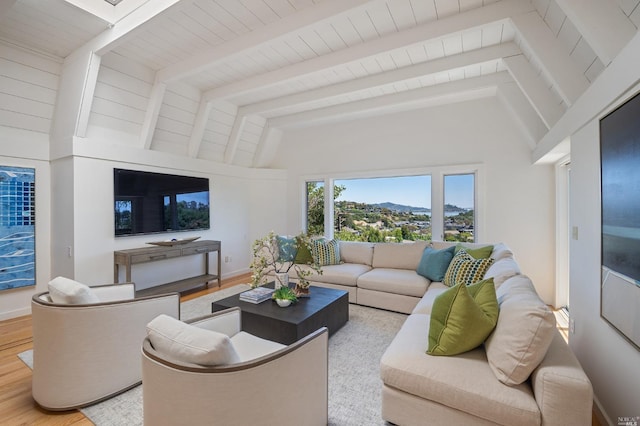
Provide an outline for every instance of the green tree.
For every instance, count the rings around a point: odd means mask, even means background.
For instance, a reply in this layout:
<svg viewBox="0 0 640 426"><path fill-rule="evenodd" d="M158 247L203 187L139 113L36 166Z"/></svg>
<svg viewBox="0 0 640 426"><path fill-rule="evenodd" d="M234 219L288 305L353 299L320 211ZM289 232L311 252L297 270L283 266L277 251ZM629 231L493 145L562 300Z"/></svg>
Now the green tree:
<svg viewBox="0 0 640 426"><path fill-rule="evenodd" d="M364 233L364 235L365 241L372 242L384 242L385 240L384 236L381 231L375 228L371 227L367 227Z"/></svg>
<svg viewBox="0 0 640 426"><path fill-rule="evenodd" d="M401 231L401 235L403 240L409 240L413 241L415 239L413 233L407 225L405 224L406 225L402 225L400 229Z"/></svg>
<svg viewBox="0 0 640 426"><path fill-rule="evenodd" d="M318 185L318 182L307 182L307 232L311 235L324 235L324 211L325 207L324 198L324 185ZM334 202L346 188L346 187L342 185L334 185Z"/></svg>

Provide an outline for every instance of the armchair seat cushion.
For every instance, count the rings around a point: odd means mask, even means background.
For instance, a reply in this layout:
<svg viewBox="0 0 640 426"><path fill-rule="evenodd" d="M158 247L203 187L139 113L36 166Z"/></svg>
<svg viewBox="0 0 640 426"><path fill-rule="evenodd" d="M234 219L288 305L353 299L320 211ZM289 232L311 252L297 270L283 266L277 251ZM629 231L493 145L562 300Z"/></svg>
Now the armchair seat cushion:
<svg viewBox="0 0 640 426"><path fill-rule="evenodd" d="M230 338L238 356L240 362L248 361L270 354L286 347L285 345L258 337L246 332L241 331Z"/></svg>
<svg viewBox="0 0 640 426"><path fill-rule="evenodd" d="M147 334L152 345L158 352L163 353L176 360L206 366L224 365L240 362L240 359L229 336L215 331L200 328L194 325L188 324L167 315L162 314L151 321L147 326Z"/></svg>

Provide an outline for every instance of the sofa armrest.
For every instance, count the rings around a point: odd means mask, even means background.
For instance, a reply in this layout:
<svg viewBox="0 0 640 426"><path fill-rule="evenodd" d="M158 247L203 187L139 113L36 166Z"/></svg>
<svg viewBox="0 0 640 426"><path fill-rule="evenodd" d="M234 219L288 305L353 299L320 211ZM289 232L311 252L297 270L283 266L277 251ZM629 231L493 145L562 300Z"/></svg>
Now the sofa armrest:
<svg viewBox="0 0 640 426"><path fill-rule="evenodd" d="M238 306L220 311L201 317L196 318L184 322L186 322L201 328L226 334L230 338L241 331L241 310Z"/></svg>
<svg viewBox="0 0 640 426"><path fill-rule="evenodd" d="M544 359L531 375L531 382L535 397L541 412L542 424L546 426L566 426L591 424L592 418L593 388L591 384L578 361L558 331L557 331Z"/></svg>

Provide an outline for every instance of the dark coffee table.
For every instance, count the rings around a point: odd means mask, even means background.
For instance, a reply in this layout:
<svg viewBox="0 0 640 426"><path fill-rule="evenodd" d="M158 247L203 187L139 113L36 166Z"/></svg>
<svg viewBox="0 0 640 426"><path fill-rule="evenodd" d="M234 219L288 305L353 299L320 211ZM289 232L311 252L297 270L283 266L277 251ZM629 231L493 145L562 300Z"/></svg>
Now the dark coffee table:
<svg viewBox="0 0 640 426"><path fill-rule="evenodd" d="M310 298L299 298L297 303L284 308L278 306L275 301L269 300L256 304L239 300L239 294L213 302L212 307L212 312L218 311L232 307L241 307L242 330L262 338L288 345L324 326L328 327L329 336L343 326L349 319L348 293L345 291L313 286L310 286ZM273 288L273 283L266 285Z"/></svg>

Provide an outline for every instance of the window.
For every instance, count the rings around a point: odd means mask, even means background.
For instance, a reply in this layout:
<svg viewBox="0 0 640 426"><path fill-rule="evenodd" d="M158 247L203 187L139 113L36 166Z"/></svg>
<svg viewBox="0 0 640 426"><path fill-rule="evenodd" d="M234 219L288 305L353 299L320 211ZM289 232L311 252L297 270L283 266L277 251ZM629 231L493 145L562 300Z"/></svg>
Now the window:
<svg viewBox="0 0 640 426"><path fill-rule="evenodd" d="M310 176L303 180L301 188L303 194L302 225L310 234L349 241L382 241L397 242L423 240L477 242L483 217L482 202L476 198L476 187L482 185L482 164L468 164L466 165L443 166L406 170L388 170L369 175L347 176Z"/></svg>
<svg viewBox="0 0 640 426"><path fill-rule="evenodd" d="M431 175L412 176L334 180L334 238L347 241L396 242L431 239Z"/></svg>
<svg viewBox="0 0 640 426"><path fill-rule="evenodd" d="M324 209L325 205L324 198L324 181L308 181L306 184L306 226L308 234L321 236L324 235L324 224L325 214Z"/></svg>
<svg viewBox="0 0 640 426"><path fill-rule="evenodd" d="M468 174L460 174L444 175L444 241L474 242L475 214L475 174L472 173Z"/></svg>
<svg viewBox="0 0 640 426"><path fill-rule="evenodd" d="M120 231L131 231L132 227L132 200L115 200L115 224L116 234Z"/></svg>

